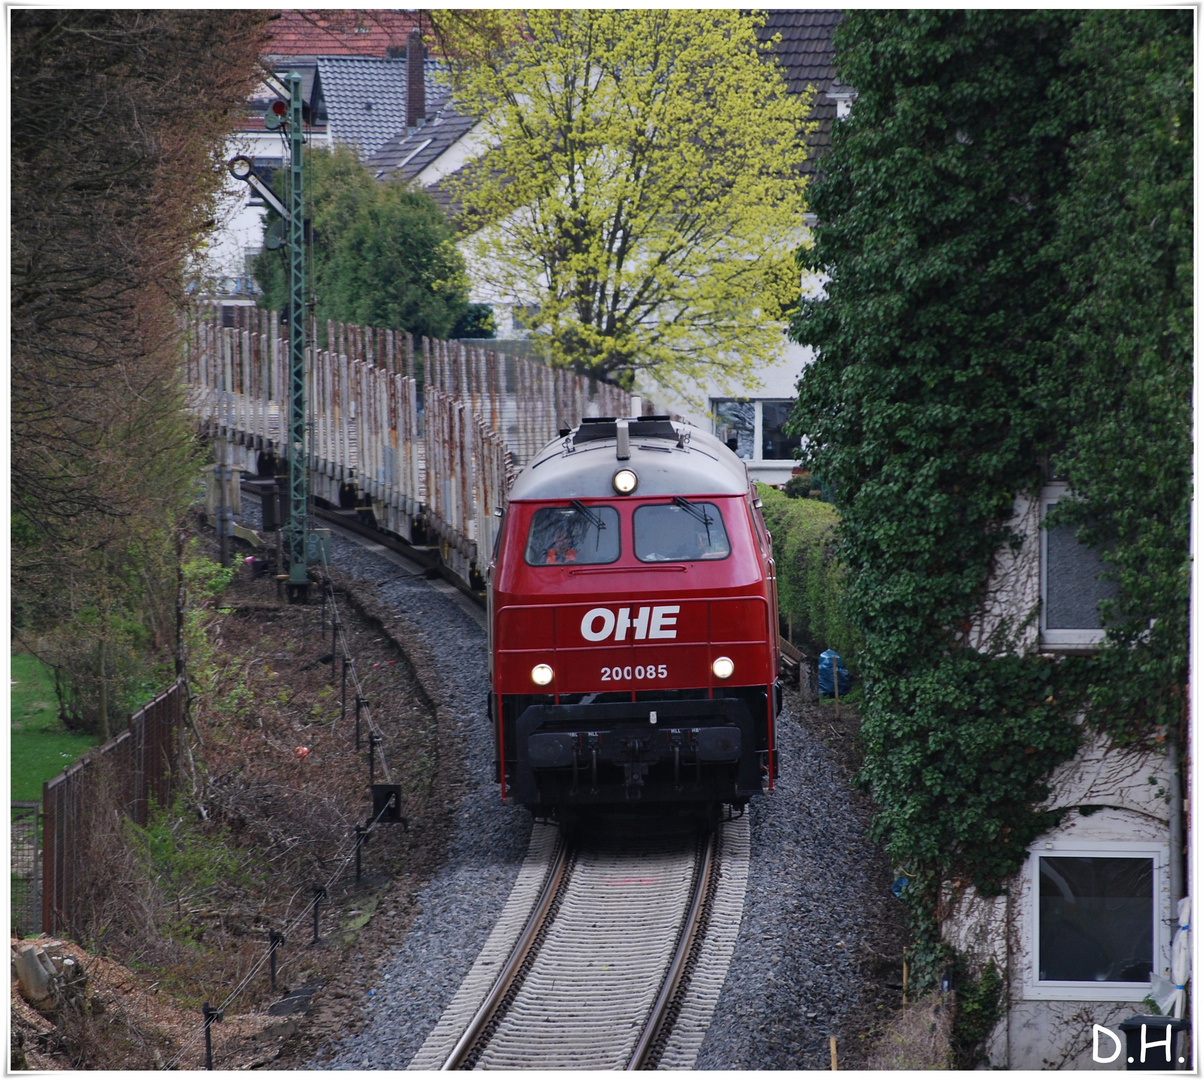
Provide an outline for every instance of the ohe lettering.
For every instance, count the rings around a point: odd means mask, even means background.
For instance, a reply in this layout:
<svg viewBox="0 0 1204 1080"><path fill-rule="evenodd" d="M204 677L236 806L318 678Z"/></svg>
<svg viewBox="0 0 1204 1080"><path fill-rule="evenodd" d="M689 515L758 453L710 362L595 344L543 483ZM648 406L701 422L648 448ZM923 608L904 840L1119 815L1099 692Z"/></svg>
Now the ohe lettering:
<svg viewBox="0 0 1204 1080"><path fill-rule="evenodd" d="M617 612L601 607L589 610L582 618L581 627L582 636L588 641L599 642L612 637L617 643L627 640L628 632L632 631L632 640L660 640L677 638L676 617L680 610L680 605L640 606L632 617L632 609L627 607L620 608Z"/></svg>

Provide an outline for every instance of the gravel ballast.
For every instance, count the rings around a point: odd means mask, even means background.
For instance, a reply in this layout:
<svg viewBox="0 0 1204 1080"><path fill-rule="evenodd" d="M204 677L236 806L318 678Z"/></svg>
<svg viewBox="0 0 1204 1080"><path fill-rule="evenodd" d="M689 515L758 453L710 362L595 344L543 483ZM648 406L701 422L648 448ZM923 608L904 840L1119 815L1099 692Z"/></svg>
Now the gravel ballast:
<svg viewBox="0 0 1204 1080"><path fill-rule="evenodd" d="M742 919L723 989L694 1066L699 1069L830 1069L830 1036L836 1035L842 1070L865 1062L869 1030L901 996L885 984L883 972L899 959L903 942L899 904L889 896L890 868L866 835L870 807L849 783L847 732L831 725L832 704L808 705L791 692L777 726L782 769L776 792L751 803L751 865ZM505 905L527 851L533 821L524 809L502 805L492 777L492 741L486 714L487 662L483 614L445 582L428 580L390 554L335 534L331 558L340 578L396 619L392 628L438 702L447 733L440 770L456 786L449 857L416 897L418 911L407 933L379 963L363 998L365 1021L357 1032L315 1056L309 1068L404 1069L422 1045L466 976Z"/></svg>

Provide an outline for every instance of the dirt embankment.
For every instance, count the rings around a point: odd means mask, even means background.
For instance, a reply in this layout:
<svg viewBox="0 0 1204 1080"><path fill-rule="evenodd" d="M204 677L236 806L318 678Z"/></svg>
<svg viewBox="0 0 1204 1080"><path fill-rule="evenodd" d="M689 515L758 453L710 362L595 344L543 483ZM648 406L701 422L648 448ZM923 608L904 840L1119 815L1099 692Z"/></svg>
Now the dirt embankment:
<svg viewBox="0 0 1204 1080"><path fill-rule="evenodd" d="M297 1067L315 1042L353 1028L375 960L408 925L415 893L446 850L448 799L455 757L440 745L440 702L421 656L402 648L406 628L333 573L340 632L332 632L333 611L314 598L304 607L277 597L275 581L240 571L208 621L209 653L192 657L198 692L180 778L186 797L160 827L176 858L113 829L100 840L106 875L85 944L41 940L46 952L75 959L87 983L36 1009L21 996L14 972L11 997L12 1067L32 1069L205 1068L203 1003L225 1012L209 1029L215 1069ZM356 882L355 833L372 815L368 738L373 729L381 736L371 764L374 781L399 784L406 825L378 825L361 849L361 879ZM163 882L215 849L234 854L238 872L204 890L167 889ZM277 950L277 989L270 988L269 931L284 932L287 941ZM314 945L313 886L328 889L319 906L318 942ZM361 698L361 749L354 748L357 683ZM300 1000L309 1006L304 1014L283 1011ZM345 705L343 651L349 656Z"/></svg>

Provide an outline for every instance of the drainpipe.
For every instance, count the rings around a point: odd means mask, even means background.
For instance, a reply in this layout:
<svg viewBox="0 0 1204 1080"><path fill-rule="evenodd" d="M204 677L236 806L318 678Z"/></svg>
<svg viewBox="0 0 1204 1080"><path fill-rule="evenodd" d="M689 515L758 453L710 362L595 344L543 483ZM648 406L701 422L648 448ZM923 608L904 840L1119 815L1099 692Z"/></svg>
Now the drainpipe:
<svg viewBox="0 0 1204 1080"><path fill-rule="evenodd" d="M1178 733L1175 725L1168 725L1167 752L1170 768L1168 791L1169 801L1168 839L1170 848L1169 869L1169 879L1171 906L1171 920L1177 924L1178 901L1185 895L1184 878L1183 798L1180 771Z"/></svg>

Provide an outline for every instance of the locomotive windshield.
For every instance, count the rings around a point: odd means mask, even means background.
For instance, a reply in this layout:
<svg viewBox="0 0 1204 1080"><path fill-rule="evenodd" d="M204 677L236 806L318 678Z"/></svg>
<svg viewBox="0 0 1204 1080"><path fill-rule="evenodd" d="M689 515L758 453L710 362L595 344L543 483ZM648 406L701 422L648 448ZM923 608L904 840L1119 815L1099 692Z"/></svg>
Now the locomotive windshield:
<svg viewBox="0 0 1204 1080"><path fill-rule="evenodd" d="M634 515L634 546L637 559L648 562L726 559L731 550L720 512L713 503L691 502L678 497L672 504L647 505L637 508Z"/></svg>
<svg viewBox="0 0 1204 1080"><path fill-rule="evenodd" d="M524 557L529 565L588 564L602 564L616 561L620 553L618 512L611 506L588 506L576 500L569 506L541 507L533 514Z"/></svg>

